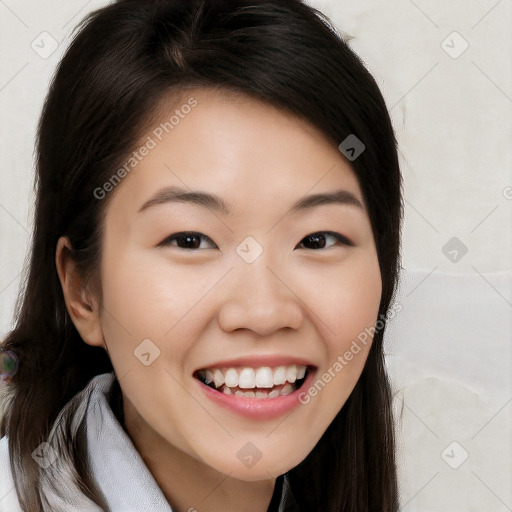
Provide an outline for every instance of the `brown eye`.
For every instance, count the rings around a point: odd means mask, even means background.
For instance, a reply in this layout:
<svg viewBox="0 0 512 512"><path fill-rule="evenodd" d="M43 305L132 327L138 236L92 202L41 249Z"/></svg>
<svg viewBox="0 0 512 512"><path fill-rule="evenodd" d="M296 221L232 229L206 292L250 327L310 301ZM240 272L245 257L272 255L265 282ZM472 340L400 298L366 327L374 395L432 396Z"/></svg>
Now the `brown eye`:
<svg viewBox="0 0 512 512"><path fill-rule="evenodd" d="M299 245L308 245L311 247L305 247L314 250L321 249L335 245L336 243L329 245L326 244L326 240L330 238L336 240L336 242L342 245L353 246L352 242L342 235L338 233L328 231L324 231L311 234L304 238Z"/></svg>
<svg viewBox="0 0 512 512"><path fill-rule="evenodd" d="M216 247L213 241L207 236L201 233L193 232L182 232L171 235L158 244L158 247L172 246L187 250L196 250L200 248L202 240L206 240L210 245Z"/></svg>

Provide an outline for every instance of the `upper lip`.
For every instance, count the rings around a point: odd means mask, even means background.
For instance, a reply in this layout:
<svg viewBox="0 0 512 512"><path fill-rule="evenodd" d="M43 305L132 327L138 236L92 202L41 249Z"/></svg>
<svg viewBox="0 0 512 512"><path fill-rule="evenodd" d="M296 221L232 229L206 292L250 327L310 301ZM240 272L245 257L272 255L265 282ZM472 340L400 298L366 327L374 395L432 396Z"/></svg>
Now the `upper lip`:
<svg viewBox="0 0 512 512"><path fill-rule="evenodd" d="M257 368L264 367L271 367L295 365L317 367L312 362L305 358L289 355L253 355L249 356L245 356L233 359L225 359L206 364L196 369L201 371L201 369L212 368L247 367Z"/></svg>

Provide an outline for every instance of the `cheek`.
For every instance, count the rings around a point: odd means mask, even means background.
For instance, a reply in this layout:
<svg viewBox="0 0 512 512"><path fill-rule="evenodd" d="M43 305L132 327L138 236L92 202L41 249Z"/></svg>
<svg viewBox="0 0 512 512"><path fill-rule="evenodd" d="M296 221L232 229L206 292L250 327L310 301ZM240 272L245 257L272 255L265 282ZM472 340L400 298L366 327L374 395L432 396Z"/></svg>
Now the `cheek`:
<svg viewBox="0 0 512 512"><path fill-rule="evenodd" d="M374 264L362 265L351 272L340 285L340 295L337 308L333 309L338 313L338 332L340 336L341 348L345 348L363 332L374 325L377 319L381 297L382 288L380 271L376 260Z"/></svg>
<svg viewBox="0 0 512 512"><path fill-rule="evenodd" d="M356 258L337 272L332 272L322 278L317 274L317 301L319 305L315 312L322 321L316 322L321 328L326 350L325 366L320 369L311 398L315 397L322 402L323 420L330 422L345 402L359 379L371 345L375 324L377 320L382 290L380 269L376 255L369 253L362 253Z"/></svg>
<svg viewBox="0 0 512 512"><path fill-rule="evenodd" d="M158 260L148 258L142 253L136 253L116 259L115 265L105 265L105 270L102 282L104 291L104 302L105 308L126 331L145 337L154 336L161 338L169 331L204 294L204 290L200 284L205 281L200 278L199 272L185 273L179 267L167 264L162 258Z"/></svg>
<svg viewBox="0 0 512 512"><path fill-rule="evenodd" d="M174 375L182 373L178 362L186 357L192 345L191 340L196 340L204 326L204 317L209 314L204 308L205 302L201 302L219 279L218 273L205 265L199 265L184 271L183 267L170 264L164 257L152 258L141 251L119 251L115 258L105 257L104 269L102 279L104 310L101 318L101 325L111 359L119 374L123 374L130 370L144 370L135 356L144 349L143 353L159 354L155 365L151 364L152 371L172 371Z"/></svg>
<svg viewBox="0 0 512 512"><path fill-rule="evenodd" d="M316 269L311 269L307 282L315 284L314 289L309 284L307 296L311 297L310 308L317 319L316 323L322 331L323 337L327 344L331 358L343 352L359 334L375 324L377 318L382 292L381 276L377 258L373 252L364 252L355 253L351 259L343 262L336 268Z"/></svg>

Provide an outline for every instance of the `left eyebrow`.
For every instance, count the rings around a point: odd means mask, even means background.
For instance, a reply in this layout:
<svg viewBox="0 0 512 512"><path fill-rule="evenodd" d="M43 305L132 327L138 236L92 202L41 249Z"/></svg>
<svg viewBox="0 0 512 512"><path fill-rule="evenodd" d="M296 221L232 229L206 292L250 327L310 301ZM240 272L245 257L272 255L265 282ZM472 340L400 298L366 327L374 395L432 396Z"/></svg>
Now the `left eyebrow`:
<svg viewBox="0 0 512 512"><path fill-rule="evenodd" d="M219 212L227 216L231 215L230 207L222 198L214 194L207 193L202 191L190 191L175 186L171 186L160 190L140 207L139 212L140 212L152 206L162 204L174 202L186 202L199 205ZM362 203L353 193L345 190L339 190L331 193L323 193L306 196L295 203L291 208L291 212L296 212L328 204L339 204L357 207L359 209L364 210Z"/></svg>
<svg viewBox="0 0 512 512"><path fill-rule="evenodd" d="M351 206L354 206L364 211L364 208L360 200L355 195L348 191L344 190L339 190L332 193L328 193L316 194L304 197L293 205L291 209L292 212L298 211L315 207L322 205L333 204L339 204Z"/></svg>

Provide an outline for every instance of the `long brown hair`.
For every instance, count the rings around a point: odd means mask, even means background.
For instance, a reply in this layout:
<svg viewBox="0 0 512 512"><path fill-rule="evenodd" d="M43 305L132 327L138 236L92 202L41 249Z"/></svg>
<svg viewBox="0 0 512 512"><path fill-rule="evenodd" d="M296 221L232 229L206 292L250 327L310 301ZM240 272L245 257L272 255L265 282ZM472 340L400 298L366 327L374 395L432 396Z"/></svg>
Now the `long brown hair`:
<svg viewBox="0 0 512 512"><path fill-rule="evenodd" d="M240 92L290 112L317 127L336 146L353 133L365 144L365 151L351 163L368 206L383 283L379 318L385 317L394 297L400 265L399 247L403 204L395 135L382 95L374 79L327 18L301 0L119 0L86 16L57 69L47 97L38 128L35 223L27 278L19 299L15 327L8 335L2 348L16 352L20 367L10 382L4 429L9 439L10 460L20 504L26 512L42 510L37 469L31 453L46 437L60 409L96 375L113 370L106 352L83 343L67 312L54 262L57 240L65 234L72 242L72 253L85 277L96 280L101 254L102 224L109 197L99 201L93 192L108 180L133 147L161 98L187 88L210 87ZM293 493L304 511L397 512L398 504L394 433L390 387L383 358L383 328L376 332L362 375L344 406L308 457L288 473ZM107 506L88 475L83 443L70 447L84 494L108 511Z"/></svg>

